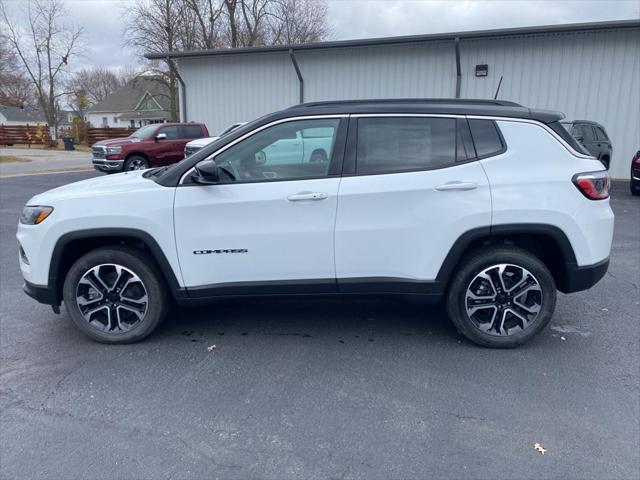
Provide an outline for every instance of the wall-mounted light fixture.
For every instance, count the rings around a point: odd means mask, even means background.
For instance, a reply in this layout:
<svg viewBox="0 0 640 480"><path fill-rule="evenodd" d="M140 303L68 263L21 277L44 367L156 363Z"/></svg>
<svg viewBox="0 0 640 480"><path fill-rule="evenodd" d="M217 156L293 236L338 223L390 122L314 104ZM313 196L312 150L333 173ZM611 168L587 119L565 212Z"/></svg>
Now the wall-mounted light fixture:
<svg viewBox="0 0 640 480"><path fill-rule="evenodd" d="M475 66L475 76L478 77L486 77L488 74L488 65L486 64L479 64Z"/></svg>

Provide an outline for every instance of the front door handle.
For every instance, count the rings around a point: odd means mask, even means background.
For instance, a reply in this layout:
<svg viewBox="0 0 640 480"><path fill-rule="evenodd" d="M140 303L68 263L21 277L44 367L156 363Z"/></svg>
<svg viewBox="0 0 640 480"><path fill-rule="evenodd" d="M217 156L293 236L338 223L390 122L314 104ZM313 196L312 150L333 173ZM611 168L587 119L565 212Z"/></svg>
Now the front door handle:
<svg viewBox="0 0 640 480"><path fill-rule="evenodd" d="M286 200L293 201L315 201L327 199L329 194L321 192L298 192L300 193L289 195Z"/></svg>
<svg viewBox="0 0 640 480"><path fill-rule="evenodd" d="M436 186L434 190L441 191L463 190L462 191L477 189L478 185L473 182L465 182L453 181L455 182L450 182Z"/></svg>

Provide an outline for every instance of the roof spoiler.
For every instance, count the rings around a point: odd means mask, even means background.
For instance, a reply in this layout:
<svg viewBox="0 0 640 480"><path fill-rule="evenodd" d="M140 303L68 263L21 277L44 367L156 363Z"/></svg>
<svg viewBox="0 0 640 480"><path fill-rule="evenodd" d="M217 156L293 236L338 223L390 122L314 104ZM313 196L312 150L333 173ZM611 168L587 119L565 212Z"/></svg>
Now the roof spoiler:
<svg viewBox="0 0 640 480"><path fill-rule="evenodd" d="M565 114L561 112L557 111L540 109L529 109L531 118L546 123L546 124L561 120L565 118Z"/></svg>

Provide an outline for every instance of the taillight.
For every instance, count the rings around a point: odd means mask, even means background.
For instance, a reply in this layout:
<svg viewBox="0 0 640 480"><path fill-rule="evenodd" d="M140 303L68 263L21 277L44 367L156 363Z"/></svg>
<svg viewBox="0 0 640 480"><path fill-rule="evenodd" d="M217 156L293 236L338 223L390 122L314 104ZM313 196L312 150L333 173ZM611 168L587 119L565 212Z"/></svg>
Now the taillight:
<svg viewBox="0 0 640 480"><path fill-rule="evenodd" d="M609 198L610 183L610 179L607 171L597 171L577 174L573 176L572 180L580 192L586 197L592 200L599 200Z"/></svg>

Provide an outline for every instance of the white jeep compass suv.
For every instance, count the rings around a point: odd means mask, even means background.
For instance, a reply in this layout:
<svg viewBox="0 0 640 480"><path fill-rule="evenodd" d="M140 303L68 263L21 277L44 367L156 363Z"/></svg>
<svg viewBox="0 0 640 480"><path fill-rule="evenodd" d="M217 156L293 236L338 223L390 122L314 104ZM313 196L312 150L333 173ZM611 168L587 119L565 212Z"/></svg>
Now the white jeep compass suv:
<svg viewBox="0 0 640 480"><path fill-rule="evenodd" d="M236 129L176 165L101 177L57 188L31 198L19 223L20 264L27 294L59 311L61 301L75 324L93 339L111 344L141 341L159 325L172 301L180 304L229 295L327 294L415 294L434 301L444 299L451 319L459 331L479 345L509 348L528 341L548 324L554 311L557 290L568 293L589 288L602 278L608 266L614 219L609 203L609 177L602 164L583 150L559 123L563 116L554 112L534 110L506 101L424 100L329 101L299 105L264 117Z"/></svg>

